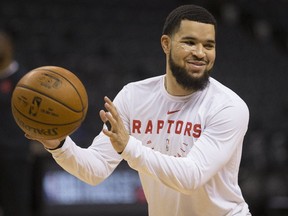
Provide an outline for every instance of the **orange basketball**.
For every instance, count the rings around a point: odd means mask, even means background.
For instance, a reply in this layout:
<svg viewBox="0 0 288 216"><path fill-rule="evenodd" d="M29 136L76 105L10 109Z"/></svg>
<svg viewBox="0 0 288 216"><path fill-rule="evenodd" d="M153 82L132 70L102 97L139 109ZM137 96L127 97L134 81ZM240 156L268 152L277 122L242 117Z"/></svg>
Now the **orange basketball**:
<svg viewBox="0 0 288 216"><path fill-rule="evenodd" d="M88 97L84 86L77 76L68 70L57 66L43 66L33 70L24 75L17 84L13 92L11 103L12 113L17 124L24 132L34 138L43 139L57 139L72 134L77 129L78 129L85 118L88 107Z"/></svg>

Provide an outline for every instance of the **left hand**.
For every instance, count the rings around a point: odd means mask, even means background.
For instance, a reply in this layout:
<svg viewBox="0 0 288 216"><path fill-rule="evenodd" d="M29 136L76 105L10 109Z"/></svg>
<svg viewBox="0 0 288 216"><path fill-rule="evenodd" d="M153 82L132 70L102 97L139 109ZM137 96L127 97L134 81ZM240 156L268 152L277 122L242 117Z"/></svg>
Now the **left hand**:
<svg viewBox="0 0 288 216"><path fill-rule="evenodd" d="M105 103L104 105L107 110L107 112L103 110L101 110L99 114L101 119L104 123L108 121L110 122L111 126L111 130L103 129L103 133L109 137L112 144L114 148L118 153L122 153L124 150L129 140L129 135L126 129L122 120L119 115L115 106L111 100L106 96L104 99Z"/></svg>

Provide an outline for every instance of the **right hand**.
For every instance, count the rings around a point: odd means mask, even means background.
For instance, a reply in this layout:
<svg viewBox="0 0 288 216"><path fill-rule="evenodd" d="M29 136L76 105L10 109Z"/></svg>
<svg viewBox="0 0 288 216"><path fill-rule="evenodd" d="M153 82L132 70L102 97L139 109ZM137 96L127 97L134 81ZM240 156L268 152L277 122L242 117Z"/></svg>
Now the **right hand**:
<svg viewBox="0 0 288 216"><path fill-rule="evenodd" d="M45 148L49 149L53 149L57 148L60 144L62 140L66 139L66 137L58 138L60 139L47 140L35 138L30 136L31 135L25 134L25 137L31 140L35 140L41 143Z"/></svg>

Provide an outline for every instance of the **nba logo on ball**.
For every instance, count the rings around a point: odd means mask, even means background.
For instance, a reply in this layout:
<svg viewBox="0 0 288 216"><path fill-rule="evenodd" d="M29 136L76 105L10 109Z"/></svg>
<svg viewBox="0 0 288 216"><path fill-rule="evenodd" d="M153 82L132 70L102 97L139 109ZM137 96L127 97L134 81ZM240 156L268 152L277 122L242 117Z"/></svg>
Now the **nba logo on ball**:
<svg viewBox="0 0 288 216"><path fill-rule="evenodd" d="M84 119L85 119L88 107L88 98L85 87L75 74L64 68L53 66L46 66L37 68L29 72L19 80L13 92L11 103L12 113L17 124L24 132L34 138L41 139L57 139L72 134L75 130L79 128Z"/></svg>
<svg viewBox="0 0 288 216"><path fill-rule="evenodd" d="M39 110L41 102L42 102L42 98L38 97L34 97L34 99L32 101L32 105L30 105L29 114L33 116L36 116Z"/></svg>

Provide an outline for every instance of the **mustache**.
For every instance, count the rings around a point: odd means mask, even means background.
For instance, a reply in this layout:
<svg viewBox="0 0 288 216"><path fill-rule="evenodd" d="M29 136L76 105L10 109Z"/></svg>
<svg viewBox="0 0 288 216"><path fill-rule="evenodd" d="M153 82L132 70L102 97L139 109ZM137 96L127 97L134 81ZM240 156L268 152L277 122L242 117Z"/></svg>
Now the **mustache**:
<svg viewBox="0 0 288 216"><path fill-rule="evenodd" d="M186 59L186 61L191 62L196 62L208 64L209 62L209 60L204 57L202 58L196 57L198 56L192 56L194 57L190 57Z"/></svg>

